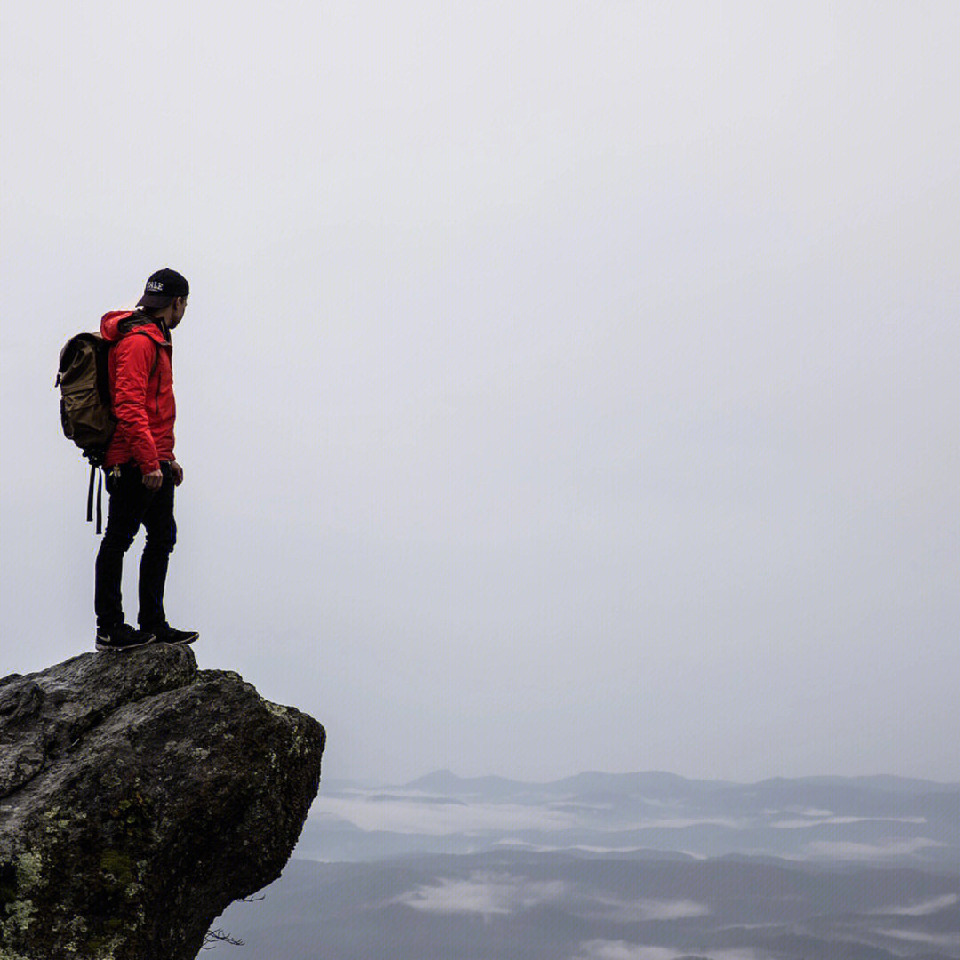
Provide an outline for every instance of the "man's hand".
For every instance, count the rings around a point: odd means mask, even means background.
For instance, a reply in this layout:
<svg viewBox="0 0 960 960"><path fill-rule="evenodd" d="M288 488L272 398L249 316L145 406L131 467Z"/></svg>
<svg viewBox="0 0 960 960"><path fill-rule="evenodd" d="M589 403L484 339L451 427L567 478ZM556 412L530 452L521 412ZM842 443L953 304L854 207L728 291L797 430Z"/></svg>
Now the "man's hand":
<svg viewBox="0 0 960 960"><path fill-rule="evenodd" d="M142 480L145 487L151 491L156 491L161 488L163 481L163 475L162 470L158 469L149 473L143 475Z"/></svg>
<svg viewBox="0 0 960 960"><path fill-rule="evenodd" d="M172 475L175 486L179 486L183 480L183 471L181 466L177 461L173 460L171 464Z"/></svg>

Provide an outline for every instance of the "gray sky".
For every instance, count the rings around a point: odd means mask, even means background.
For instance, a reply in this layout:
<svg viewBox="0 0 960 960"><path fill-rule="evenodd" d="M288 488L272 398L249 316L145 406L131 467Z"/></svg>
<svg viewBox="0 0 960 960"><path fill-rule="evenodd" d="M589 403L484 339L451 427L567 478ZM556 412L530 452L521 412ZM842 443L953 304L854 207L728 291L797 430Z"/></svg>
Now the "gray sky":
<svg viewBox="0 0 960 960"><path fill-rule="evenodd" d="M880 771L956 778L958 597L958 131L955 4L438 3L237 6L173 3L156 10L96 1L7 7L2 22L2 560L3 672L33 670L92 646L93 533L82 521L86 474L76 452L58 433L53 367L63 339L138 295L147 273L169 263L191 279L190 308L176 338L180 541L171 566L168 609L173 622L201 629L200 665L237 669L268 697L308 709L329 727L325 775L407 779L436 767L543 779L586 769L666 769L700 777Z"/></svg>
<svg viewBox="0 0 960 960"><path fill-rule="evenodd" d="M946 778L958 777L960 584L958 265L960 261L960 71L956 54L960 9L956 3L643 3L641 9L641 518L641 715L643 764L725 775L892 772Z"/></svg>

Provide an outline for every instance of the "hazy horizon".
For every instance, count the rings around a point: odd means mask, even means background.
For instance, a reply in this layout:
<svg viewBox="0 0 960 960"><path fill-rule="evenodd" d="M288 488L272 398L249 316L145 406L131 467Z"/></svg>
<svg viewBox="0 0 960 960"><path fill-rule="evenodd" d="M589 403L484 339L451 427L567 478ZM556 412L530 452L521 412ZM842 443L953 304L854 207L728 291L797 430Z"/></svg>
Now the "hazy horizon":
<svg viewBox="0 0 960 960"><path fill-rule="evenodd" d="M833 779L856 780L860 779L885 778L908 781L925 781L946 786L960 786L960 779L955 780L905 776L894 772L881 770L870 773L852 775L838 772L825 772L787 777L774 773L755 780L741 780L725 778L692 776L676 770L656 769L614 770L592 769L583 769L557 777L540 778L524 777L507 777L493 769L479 774L464 775L448 767L435 767L398 781L380 780L368 777L346 778L322 778L326 780L332 779L344 782L366 782L380 786L405 785L439 774L451 774L458 779L467 781L489 778L502 779L534 784L548 784L585 775L615 776L652 775L662 774L692 781L723 782L741 785L750 785L771 780L782 779L800 780Z"/></svg>

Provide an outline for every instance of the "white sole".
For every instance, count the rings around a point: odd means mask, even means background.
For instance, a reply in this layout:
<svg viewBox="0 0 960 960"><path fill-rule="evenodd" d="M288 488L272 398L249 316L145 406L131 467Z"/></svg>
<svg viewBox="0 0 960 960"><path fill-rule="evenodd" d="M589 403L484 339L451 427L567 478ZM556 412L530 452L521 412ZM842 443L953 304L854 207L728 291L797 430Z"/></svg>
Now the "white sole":
<svg viewBox="0 0 960 960"><path fill-rule="evenodd" d="M140 643L118 646L110 644L105 644L98 641L95 644L96 650L100 652L116 652L121 653L133 649L137 649L146 646L155 644L155 639L150 640Z"/></svg>

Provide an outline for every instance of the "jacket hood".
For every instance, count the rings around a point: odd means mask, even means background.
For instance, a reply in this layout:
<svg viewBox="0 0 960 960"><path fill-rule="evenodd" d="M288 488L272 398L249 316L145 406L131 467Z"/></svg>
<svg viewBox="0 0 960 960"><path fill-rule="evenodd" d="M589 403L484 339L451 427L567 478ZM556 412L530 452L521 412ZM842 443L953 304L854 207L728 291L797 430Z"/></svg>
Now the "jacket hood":
<svg viewBox="0 0 960 960"><path fill-rule="evenodd" d="M129 333L129 329L122 327L123 323L137 311L118 310L108 312L102 316L100 331L103 338L108 341L113 342L117 341ZM170 343L164 337L163 333L157 324L148 320L142 324L139 324L140 332L148 335L160 345Z"/></svg>

